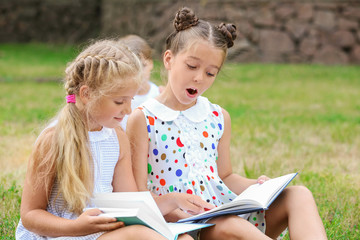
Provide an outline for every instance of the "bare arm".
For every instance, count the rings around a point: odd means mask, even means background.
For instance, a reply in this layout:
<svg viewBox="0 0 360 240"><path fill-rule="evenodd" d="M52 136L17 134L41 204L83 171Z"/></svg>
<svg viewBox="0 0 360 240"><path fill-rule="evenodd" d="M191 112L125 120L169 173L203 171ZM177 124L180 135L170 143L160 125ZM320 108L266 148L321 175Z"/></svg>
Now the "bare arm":
<svg viewBox="0 0 360 240"><path fill-rule="evenodd" d="M148 149L149 151L148 135L145 117L141 110L135 109L129 117L127 123L126 132L129 138L131 152L132 166L137 186L140 191L147 191L147 168L148 164L147 161Z"/></svg>
<svg viewBox="0 0 360 240"><path fill-rule="evenodd" d="M119 126L116 130L119 141L120 150L120 154L119 159L116 165L114 170L113 183L113 192L127 192L138 191L133 172L131 159L131 155L130 144L127 135Z"/></svg>
<svg viewBox="0 0 360 240"><path fill-rule="evenodd" d="M78 218L74 220L65 219L54 215L46 211L51 190L53 185L55 174L54 167L52 167L50 172L46 170L48 168L40 168L38 167L42 157L38 148L35 148L31 158L30 158L27 172L24 184L22 198L20 213L23 225L29 230L40 235L53 237L66 236L78 236L107 230L111 230L119 227L122 223L114 223L114 218L102 217L97 216L101 212L98 210L90 210L83 214ZM52 130L47 130L38 139L39 144L45 153L49 150L51 142ZM36 180L44 172L47 177L36 186ZM48 164L53 165L53 163ZM47 182L50 184L45 184Z"/></svg>
<svg viewBox="0 0 360 240"><path fill-rule="evenodd" d="M226 110L222 109L222 112L224 116L224 131L223 135L220 140L218 146L218 158L217 163L219 176L224 182L234 193L239 194L245 190L249 186L256 183L256 179L249 179L241 176L237 174L233 173L230 156L231 129L231 120L230 116Z"/></svg>

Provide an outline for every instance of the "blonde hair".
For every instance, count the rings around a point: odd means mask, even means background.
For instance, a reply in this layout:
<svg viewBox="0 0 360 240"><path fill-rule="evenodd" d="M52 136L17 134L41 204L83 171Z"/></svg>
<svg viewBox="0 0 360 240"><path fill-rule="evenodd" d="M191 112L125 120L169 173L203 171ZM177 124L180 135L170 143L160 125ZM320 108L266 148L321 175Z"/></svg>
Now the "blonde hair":
<svg viewBox="0 0 360 240"><path fill-rule="evenodd" d="M89 146L88 123L90 109L95 105L100 97L111 93L116 89L125 87L130 81L140 86L141 82L141 64L138 58L125 46L120 45L110 40L103 40L94 43L80 53L76 59L66 67L65 88L67 95L74 94L78 97L80 87L84 85L88 86L91 91L90 102L87 106L85 113L81 112L75 104L71 103L66 104L60 111L57 117L58 122L53 130L52 138L42 145L48 145L48 150L45 152L46 147L42 147L40 143L35 146L37 154L42 158L39 166L32 166L33 169L47 169L42 172L43 177L46 181L46 175L54 171L55 175L55 179L59 185L59 191L67 205L69 210L80 214L92 195L94 185L92 158ZM42 181L41 177L36 181Z"/></svg>

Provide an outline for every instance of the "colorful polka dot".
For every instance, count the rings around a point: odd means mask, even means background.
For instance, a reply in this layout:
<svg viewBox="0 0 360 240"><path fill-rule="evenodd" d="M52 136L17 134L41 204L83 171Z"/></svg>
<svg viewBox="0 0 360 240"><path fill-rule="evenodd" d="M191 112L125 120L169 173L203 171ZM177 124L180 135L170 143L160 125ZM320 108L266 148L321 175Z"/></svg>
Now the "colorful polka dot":
<svg viewBox="0 0 360 240"><path fill-rule="evenodd" d="M176 141L176 144L180 147L184 147L184 146L179 137L178 137Z"/></svg>
<svg viewBox="0 0 360 240"><path fill-rule="evenodd" d="M166 141L167 139L167 135L165 134L164 133L161 137L162 142L163 141Z"/></svg>
<svg viewBox="0 0 360 240"><path fill-rule="evenodd" d="M208 132L204 131L203 134L203 135L206 139L208 136Z"/></svg>
<svg viewBox="0 0 360 240"><path fill-rule="evenodd" d="M160 179L160 185L165 186L166 182L165 179Z"/></svg>
<svg viewBox="0 0 360 240"><path fill-rule="evenodd" d="M153 117L149 116L148 117L149 123L150 125L154 125L154 121L155 121Z"/></svg>
<svg viewBox="0 0 360 240"><path fill-rule="evenodd" d="M182 174L182 170L180 169L179 168L176 172L176 176L180 177Z"/></svg>

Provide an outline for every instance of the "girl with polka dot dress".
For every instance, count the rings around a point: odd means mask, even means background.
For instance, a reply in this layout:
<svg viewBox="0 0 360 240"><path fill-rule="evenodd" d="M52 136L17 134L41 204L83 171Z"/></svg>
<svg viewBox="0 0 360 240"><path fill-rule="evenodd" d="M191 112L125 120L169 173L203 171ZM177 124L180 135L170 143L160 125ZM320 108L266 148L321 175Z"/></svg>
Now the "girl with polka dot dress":
<svg viewBox="0 0 360 240"><path fill-rule="evenodd" d="M223 64L229 47L233 46L233 41L236 36L236 27L232 24L222 24L215 26L205 21L199 20L190 8L183 8L177 12L174 21L175 31L169 35L166 41L166 50L163 56L163 62L167 72L168 82L162 93L154 99L149 100L133 112L128 121L127 133L130 139L132 150L133 167L137 185L140 190L149 190L156 196L180 196L173 193L200 196L205 202L218 206L231 201L246 188L252 184L261 183L269 179L265 175L255 179L248 179L233 173L230 158L230 145L231 123L229 114L219 106L210 102L207 98L201 96L213 83ZM195 236L200 239L276 239L288 226L291 238L296 239L326 239L326 234L315 203L311 193L307 188L299 186L293 186L285 189L266 212L257 212L238 216L228 215L210 219L208 223L215 223L213 227L203 229ZM179 208L164 217L169 221L175 221L188 217L190 213Z"/></svg>

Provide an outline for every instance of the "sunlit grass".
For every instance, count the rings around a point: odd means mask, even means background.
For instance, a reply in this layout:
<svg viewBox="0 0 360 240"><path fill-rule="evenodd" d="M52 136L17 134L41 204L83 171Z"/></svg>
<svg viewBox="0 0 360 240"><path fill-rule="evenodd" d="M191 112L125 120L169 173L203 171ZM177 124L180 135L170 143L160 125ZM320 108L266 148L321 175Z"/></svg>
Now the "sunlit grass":
<svg viewBox="0 0 360 240"><path fill-rule="evenodd" d="M232 117L232 142L231 151L234 172L253 178L263 174L273 177L296 171L300 173L293 183L306 185L313 193L326 229L329 239L360 239L359 215L360 175L360 68L355 66L266 65L254 64L249 65L235 64L227 64L212 87L205 94L210 100L226 109ZM53 80L61 79L66 65L76 54L76 48L65 46L61 48L37 44L28 45L0 45L0 170L0 181L1 211L0 229L1 235L8 239L13 239L13 233L19 217L19 201L27 160L34 142L43 125L53 116L64 103L64 91L61 83ZM154 79L156 83L161 84L159 67L162 63L155 61ZM40 79L50 80L50 82L39 82Z"/></svg>

